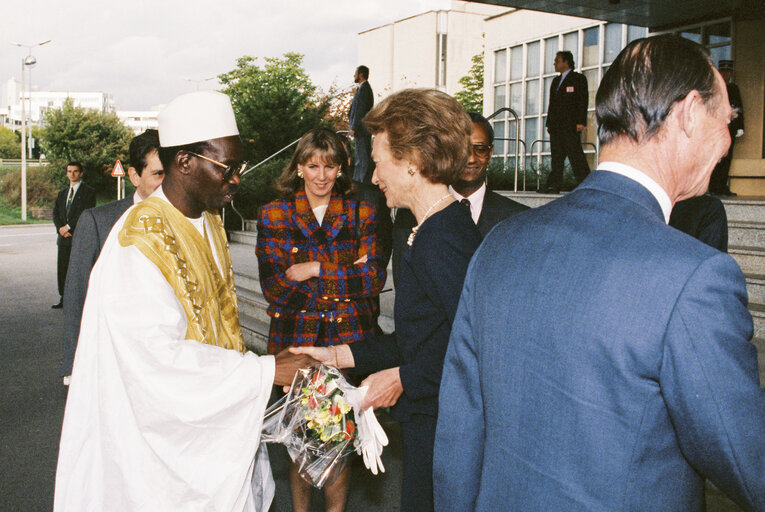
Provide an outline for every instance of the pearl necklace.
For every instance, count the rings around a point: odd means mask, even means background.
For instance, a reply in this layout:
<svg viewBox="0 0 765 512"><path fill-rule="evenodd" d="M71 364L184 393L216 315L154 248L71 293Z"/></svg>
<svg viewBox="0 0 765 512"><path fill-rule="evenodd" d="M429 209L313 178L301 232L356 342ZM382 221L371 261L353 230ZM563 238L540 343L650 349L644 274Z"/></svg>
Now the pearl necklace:
<svg viewBox="0 0 765 512"><path fill-rule="evenodd" d="M425 213L421 222L412 228L411 232L407 239L407 245L410 246L412 245L416 234L419 228L427 219L430 215L434 208L439 204L448 198L453 197L450 192L446 194L435 202L429 207Z"/></svg>

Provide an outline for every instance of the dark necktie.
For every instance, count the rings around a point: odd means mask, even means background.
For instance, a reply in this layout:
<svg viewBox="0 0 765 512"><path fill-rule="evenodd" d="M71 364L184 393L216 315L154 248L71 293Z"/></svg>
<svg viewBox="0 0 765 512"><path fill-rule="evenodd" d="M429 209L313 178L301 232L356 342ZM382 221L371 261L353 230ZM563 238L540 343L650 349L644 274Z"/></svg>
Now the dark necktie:
<svg viewBox="0 0 765 512"><path fill-rule="evenodd" d="M67 214L73 199L74 191L73 187L70 187L68 197L66 203L66 208Z"/></svg>

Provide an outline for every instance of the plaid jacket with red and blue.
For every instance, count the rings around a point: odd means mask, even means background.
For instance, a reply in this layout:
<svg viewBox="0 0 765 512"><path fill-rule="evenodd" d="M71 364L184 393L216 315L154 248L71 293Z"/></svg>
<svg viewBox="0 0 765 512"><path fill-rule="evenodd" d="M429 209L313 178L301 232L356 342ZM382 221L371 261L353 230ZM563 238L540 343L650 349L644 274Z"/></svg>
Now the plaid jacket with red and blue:
<svg viewBox="0 0 765 512"><path fill-rule="evenodd" d="M256 253L262 290L269 304L267 311L271 319L268 347L270 353L276 353L290 346L315 344L322 322L326 330L329 345L351 343L373 334L379 310L374 298L380 293L386 278L382 245L374 234L378 220L373 206L366 202L360 203L356 220L356 200L333 192L321 225L317 222L304 190L300 190L294 197L279 199L262 207L258 220ZM321 264L320 276L300 282L290 281L285 276L286 270L294 264L319 260ZM367 262L359 265L353 262L367 254ZM356 230L356 222L360 223L360 229Z"/></svg>

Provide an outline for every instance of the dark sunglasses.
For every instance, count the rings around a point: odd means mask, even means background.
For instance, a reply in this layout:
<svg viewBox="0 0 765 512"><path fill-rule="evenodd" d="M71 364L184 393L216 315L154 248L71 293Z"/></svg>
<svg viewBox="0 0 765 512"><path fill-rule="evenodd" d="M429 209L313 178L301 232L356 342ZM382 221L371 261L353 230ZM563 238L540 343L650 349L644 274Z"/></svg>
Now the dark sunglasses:
<svg viewBox="0 0 765 512"><path fill-rule="evenodd" d="M223 176L223 181L227 181L236 176L240 176L249 165L249 163L245 161L237 164L227 165L205 156L191 151L186 151L187 153L215 164L224 169Z"/></svg>
<svg viewBox="0 0 765 512"><path fill-rule="evenodd" d="M491 152L493 147L492 145L478 144L472 144L471 146L472 150L476 155L480 157L484 157L489 156Z"/></svg>

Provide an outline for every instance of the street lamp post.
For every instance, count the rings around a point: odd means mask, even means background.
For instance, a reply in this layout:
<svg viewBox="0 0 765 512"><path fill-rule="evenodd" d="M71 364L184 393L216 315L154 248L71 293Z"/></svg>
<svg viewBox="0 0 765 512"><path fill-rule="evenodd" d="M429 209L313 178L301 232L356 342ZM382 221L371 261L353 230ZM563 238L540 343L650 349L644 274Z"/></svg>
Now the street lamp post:
<svg viewBox="0 0 765 512"><path fill-rule="evenodd" d="M29 89L30 103L30 112L31 110L31 67L36 64L36 59L31 53L31 49L37 46L41 46L52 41L50 39L42 42L30 45L15 42L11 42L12 45L27 48L29 52L27 56L22 59L21 71L22 77L21 106L22 126L21 149L21 221L27 221L27 198L26 175L27 168L26 155L26 122L25 93L26 89L25 84L25 67L30 67L30 85Z"/></svg>
<svg viewBox="0 0 765 512"><path fill-rule="evenodd" d="M196 84L196 89L198 92L201 83L211 80L215 79L217 77L215 76L211 76L209 77L198 79L194 79L187 77L183 77L185 81L192 82Z"/></svg>

